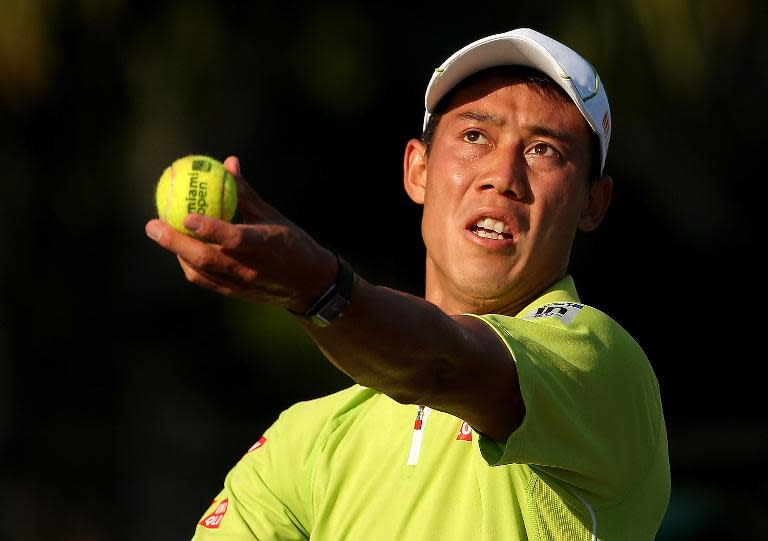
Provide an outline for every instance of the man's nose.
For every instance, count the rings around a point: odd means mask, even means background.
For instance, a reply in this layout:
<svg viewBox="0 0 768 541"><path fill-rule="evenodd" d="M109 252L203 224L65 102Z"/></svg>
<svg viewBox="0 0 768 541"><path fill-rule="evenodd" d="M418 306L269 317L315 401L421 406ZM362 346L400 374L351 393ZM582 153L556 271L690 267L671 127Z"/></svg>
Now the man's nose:
<svg viewBox="0 0 768 541"><path fill-rule="evenodd" d="M479 189L493 189L500 194L512 197L519 200L524 200L528 195L528 184L526 178L526 162L521 152L512 149L506 150L497 149L488 160L483 172L478 179Z"/></svg>

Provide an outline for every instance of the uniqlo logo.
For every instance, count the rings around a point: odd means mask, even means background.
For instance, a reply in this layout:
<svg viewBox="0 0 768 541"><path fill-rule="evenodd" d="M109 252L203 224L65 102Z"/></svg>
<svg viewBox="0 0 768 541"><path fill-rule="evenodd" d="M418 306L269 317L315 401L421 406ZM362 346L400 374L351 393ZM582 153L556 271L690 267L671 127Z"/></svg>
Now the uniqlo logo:
<svg viewBox="0 0 768 541"><path fill-rule="evenodd" d="M217 505L211 514L201 520L200 525L206 528L213 529L218 529L228 508L228 500L226 497ZM213 503L216 503L215 499Z"/></svg>
<svg viewBox="0 0 768 541"><path fill-rule="evenodd" d="M266 442L267 441L265 437L263 435L259 440L250 447L246 453L246 454L251 452L262 447Z"/></svg>
<svg viewBox="0 0 768 541"><path fill-rule="evenodd" d="M610 118L608 112L609 111L606 111L602 120L602 124L606 141L606 143L609 141L610 137Z"/></svg>
<svg viewBox="0 0 768 541"><path fill-rule="evenodd" d="M472 429L470 425L466 421L461 424L460 430L457 436L456 440L467 441L472 441Z"/></svg>

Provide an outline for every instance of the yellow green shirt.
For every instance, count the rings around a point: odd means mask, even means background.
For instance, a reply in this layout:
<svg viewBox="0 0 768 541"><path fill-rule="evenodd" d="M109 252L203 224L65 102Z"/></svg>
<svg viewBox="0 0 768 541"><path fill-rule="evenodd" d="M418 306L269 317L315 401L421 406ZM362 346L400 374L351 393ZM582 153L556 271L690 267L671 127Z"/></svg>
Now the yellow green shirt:
<svg viewBox="0 0 768 541"><path fill-rule="evenodd" d="M526 411L522 425L504 442L497 442L475 432L463 420L431 408L400 404L376 391L358 385L323 398L300 403L286 410L228 474L223 489L205 512L196 528L194 540L432 541L599 540L652 540L669 504L670 478L666 433L657 380L642 349L613 319L579 301L572 279L567 276L514 317L495 315L477 316L493 328L508 347L516 364Z"/></svg>

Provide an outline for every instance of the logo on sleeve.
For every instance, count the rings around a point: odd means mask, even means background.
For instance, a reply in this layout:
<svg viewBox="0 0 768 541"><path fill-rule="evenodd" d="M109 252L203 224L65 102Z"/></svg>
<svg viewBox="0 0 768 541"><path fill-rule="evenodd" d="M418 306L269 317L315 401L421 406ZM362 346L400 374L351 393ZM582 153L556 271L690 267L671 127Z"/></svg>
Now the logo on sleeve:
<svg viewBox="0 0 768 541"><path fill-rule="evenodd" d="M472 441L472 432L473 432L472 428L468 422L464 421L461 426L458 434L455 440L466 441Z"/></svg>
<svg viewBox="0 0 768 541"><path fill-rule="evenodd" d="M556 317L560 319L566 324L570 324L574 318L583 307L581 304L570 302L555 302L540 307L527 313L522 319L527 320L531 320L539 318Z"/></svg>
<svg viewBox="0 0 768 541"><path fill-rule="evenodd" d="M228 500L226 497L217 505L211 514L201 520L200 525L206 528L213 529L218 529L228 508ZM217 502L214 499L214 504Z"/></svg>
<svg viewBox="0 0 768 541"><path fill-rule="evenodd" d="M247 454L260 448L265 444L267 440L263 435L259 440L250 447L246 453Z"/></svg>

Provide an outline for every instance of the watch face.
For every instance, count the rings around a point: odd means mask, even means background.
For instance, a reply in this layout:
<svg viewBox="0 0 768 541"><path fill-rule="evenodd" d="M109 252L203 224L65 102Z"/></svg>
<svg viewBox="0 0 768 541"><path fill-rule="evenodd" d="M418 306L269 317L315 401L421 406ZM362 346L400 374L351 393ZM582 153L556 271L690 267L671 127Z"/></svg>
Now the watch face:
<svg viewBox="0 0 768 541"><path fill-rule="evenodd" d="M339 268L336 280L329 288L303 316L310 319L313 324L320 326L326 326L341 315L346 308L350 305L351 301L352 290L354 286L354 271L344 259L337 255L339 263Z"/></svg>
<svg viewBox="0 0 768 541"><path fill-rule="evenodd" d="M325 325L326 325L340 316L345 309L349 306L350 302L337 292L333 296L324 307L322 307L315 317L323 321Z"/></svg>

